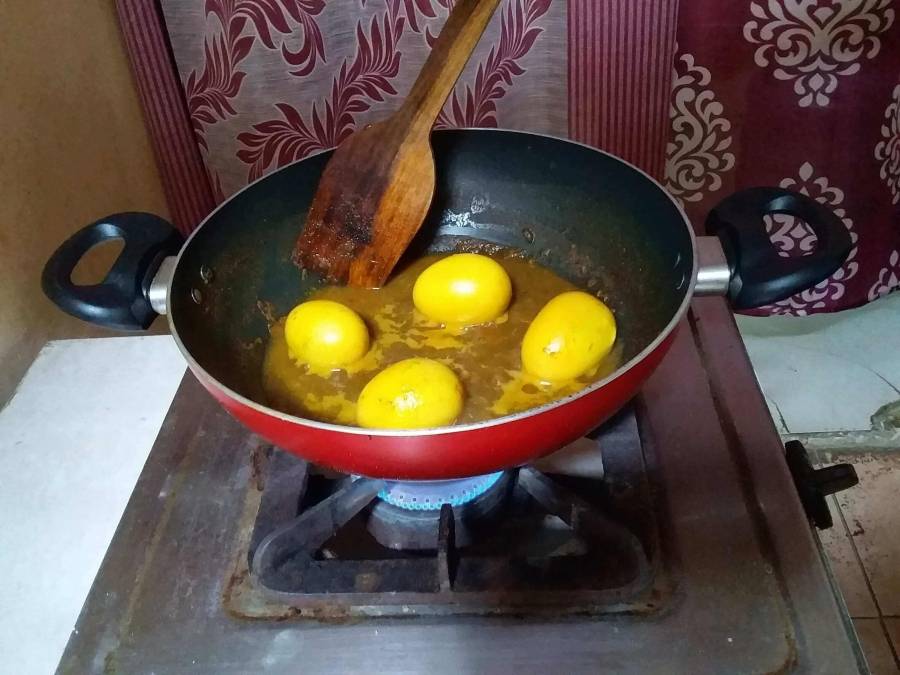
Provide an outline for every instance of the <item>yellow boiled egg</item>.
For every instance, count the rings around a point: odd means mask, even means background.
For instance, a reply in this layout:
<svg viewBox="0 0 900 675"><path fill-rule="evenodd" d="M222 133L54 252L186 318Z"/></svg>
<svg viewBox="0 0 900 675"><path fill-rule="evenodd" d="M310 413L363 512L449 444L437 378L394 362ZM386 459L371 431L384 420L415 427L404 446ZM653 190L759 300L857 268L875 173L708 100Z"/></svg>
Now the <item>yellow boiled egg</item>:
<svg viewBox="0 0 900 675"><path fill-rule="evenodd" d="M293 360L317 369L338 369L362 358L369 350L369 334L366 325L357 313L340 303L327 300L312 300L296 306L287 317L284 330L289 355Z"/></svg>
<svg viewBox="0 0 900 675"><path fill-rule="evenodd" d="M526 332L521 347L521 354L523 370L546 382L561 382L573 379L594 369L610 351L616 339L616 324L613 314L605 304L592 295L578 290L559 294L548 302L534 318Z"/></svg>
<svg viewBox="0 0 900 675"><path fill-rule="evenodd" d="M461 253L448 256L430 265L418 276L413 289L413 300L417 309L428 318L439 323L457 325L472 325L489 322L498 318L507 310L512 294L512 286L508 274L499 263L487 256L468 253Z"/></svg>
<svg viewBox="0 0 900 675"><path fill-rule="evenodd" d="M365 385L357 401L357 422L362 428L411 429L436 427L452 424L463 409L463 388L459 379L450 368L435 360L424 358L410 358L391 365L376 375Z"/></svg>

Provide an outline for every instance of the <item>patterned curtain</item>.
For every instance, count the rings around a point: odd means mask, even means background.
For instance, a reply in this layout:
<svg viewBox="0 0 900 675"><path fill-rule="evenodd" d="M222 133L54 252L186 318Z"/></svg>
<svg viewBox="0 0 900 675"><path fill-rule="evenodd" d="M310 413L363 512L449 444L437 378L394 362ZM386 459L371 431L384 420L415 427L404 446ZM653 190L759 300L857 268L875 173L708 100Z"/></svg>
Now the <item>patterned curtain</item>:
<svg viewBox="0 0 900 675"><path fill-rule="evenodd" d="M764 311L800 314L841 309L873 299L900 285L900 43L893 0L691 0L504 0L438 121L438 127L485 126L528 130L572 138L614 152L661 179L700 229L707 210L730 191L751 185L777 184L798 189L833 207L851 232L856 247L844 267L821 285ZM160 0L193 134L214 196L219 201L252 180L297 159L339 143L355 129L396 109L415 77L454 0ZM766 222L773 243L784 256L803 255L814 247L814 237L802 222L779 214ZM120 6L155 4L156 0L119 0ZM141 61L132 54L140 83Z"/></svg>
<svg viewBox="0 0 900 675"><path fill-rule="evenodd" d="M694 0L680 3L671 108L672 132L667 150L666 187L679 199L697 225L716 201L733 190L754 185L779 185L800 191L831 207L850 231L855 246L843 268L817 286L767 308L760 313L803 314L844 309L864 303L900 286L900 33L894 0L766 0L733 2ZM782 256L801 256L810 253L816 240L805 224L790 216L779 215L766 219L770 238Z"/></svg>
<svg viewBox="0 0 900 675"><path fill-rule="evenodd" d="M195 134L219 199L269 171L314 152L337 145L355 129L396 109L409 89L452 6L451 0L163 0L162 7ZM506 0L500 6L439 119L437 127L481 126L519 129L570 137L610 148L657 175L662 175L667 131L667 96L674 45L676 0L612 0L601 4L588 0Z"/></svg>

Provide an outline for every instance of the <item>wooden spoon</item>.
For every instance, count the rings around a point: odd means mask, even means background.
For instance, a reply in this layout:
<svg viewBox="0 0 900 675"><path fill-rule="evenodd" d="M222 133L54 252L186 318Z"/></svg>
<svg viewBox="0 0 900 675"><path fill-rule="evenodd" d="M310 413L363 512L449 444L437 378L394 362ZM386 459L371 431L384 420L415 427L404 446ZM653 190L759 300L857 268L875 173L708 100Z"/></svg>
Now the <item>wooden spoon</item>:
<svg viewBox="0 0 900 675"><path fill-rule="evenodd" d="M435 186L435 168L429 139L432 126L500 0L458 0L447 20L406 100L400 109L388 118L354 133L335 150L322 175L303 230L296 243L292 259L298 266L320 274L331 282L372 288L382 285L422 224L431 203Z"/></svg>

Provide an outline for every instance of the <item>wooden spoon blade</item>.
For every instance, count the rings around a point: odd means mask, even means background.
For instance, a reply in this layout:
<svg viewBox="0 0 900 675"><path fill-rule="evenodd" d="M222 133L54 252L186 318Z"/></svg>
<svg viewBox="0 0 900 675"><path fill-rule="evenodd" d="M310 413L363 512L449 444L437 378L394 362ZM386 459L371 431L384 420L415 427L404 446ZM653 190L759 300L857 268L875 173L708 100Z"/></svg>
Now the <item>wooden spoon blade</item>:
<svg viewBox="0 0 900 675"><path fill-rule="evenodd" d="M381 286L421 225L430 205L435 187L435 169L429 142L430 129L500 0L457 0L419 75L400 110L386 120L354 134L337 149L325 169L309 212L306 225L296 243L293 258L298 265L321 275L331 282L370 287Z"/></svg>
<svg viewBox="0 0 900 675"><path fill-rule="evenodd" d="M403 138L404 128L395 133L393 124L381 123L357 132L339 146L324 170L303 231L297 241L293 255L294 262L301 267L321 275L330 282L374 288L382 285L420 227L429 209L434 192L435 172L432 154L427 138Z"/></svg>

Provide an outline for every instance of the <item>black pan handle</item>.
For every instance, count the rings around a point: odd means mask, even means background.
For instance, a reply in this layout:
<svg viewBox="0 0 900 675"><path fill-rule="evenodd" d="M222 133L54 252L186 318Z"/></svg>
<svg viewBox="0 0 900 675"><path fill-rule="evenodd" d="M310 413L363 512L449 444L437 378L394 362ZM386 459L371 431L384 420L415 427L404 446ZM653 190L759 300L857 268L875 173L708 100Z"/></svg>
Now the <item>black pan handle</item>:
<svg viewBox="0 0 900 675"><path fill-rule="evenodd" d="M801 193L781 188L757 187L740 191L726 198L711 211L706 221L707 233L719 236L731 273L731 279L727 295L735 309L758 307L785 299L826 279L843 265L851 250L852 243L849 232L840 219L824 205ZM767 235L763 221L763 216L780 213L789 214L801 219L809 225L817 238L816 249L809 255L789 258L780 256Z"/></svg>
<svg viewBox="0 0 900 675"><path fill-rule="evenodd" d="M131 212L111 215L84 227L63 243L51 256L44 268L42 276L42 288L47 297L67 313L83 320L116 329L129 330L147 329L157 315L148 298L150 283L165 257L177 254L183 242L183 237L173 226L163 219L148 213ZM103 281L93 285L75 285L71 279L71 274L82 257L95 245L116 238L124 240L124 247Z"/></svg>

